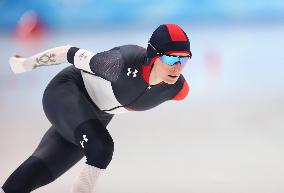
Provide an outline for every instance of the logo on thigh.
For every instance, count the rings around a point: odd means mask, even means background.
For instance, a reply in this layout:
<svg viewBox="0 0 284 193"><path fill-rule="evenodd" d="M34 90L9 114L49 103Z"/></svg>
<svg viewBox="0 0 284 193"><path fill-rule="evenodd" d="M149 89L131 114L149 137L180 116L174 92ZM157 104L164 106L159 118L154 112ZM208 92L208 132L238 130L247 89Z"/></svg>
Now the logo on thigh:
<svg viewBox="0 0 284 193"><path fill-rule="evenodd" d="M80 141L80 143L83 149L85 146L84 145L85 141L87 144L88 140L88 139L86 135L81 136L83 137L83 140Z"/></svg>

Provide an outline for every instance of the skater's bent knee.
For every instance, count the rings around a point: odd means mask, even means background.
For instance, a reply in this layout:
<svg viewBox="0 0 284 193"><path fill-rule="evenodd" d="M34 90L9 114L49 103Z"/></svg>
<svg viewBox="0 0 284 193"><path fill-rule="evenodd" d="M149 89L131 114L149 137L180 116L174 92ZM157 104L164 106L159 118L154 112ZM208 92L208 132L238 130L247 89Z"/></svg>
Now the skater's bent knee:
<svg viewBox="0 0 284 193"><path fill-rule="evenodd" d="M112 138L105 126L102 125L100 121L95 119L91 119L81 124L76 130L74 134L75 136L76 141L82 148L85 154L87 161L86 163L93 166L103 169L105 169L111 161L114 149L114 143Z"/></svg>

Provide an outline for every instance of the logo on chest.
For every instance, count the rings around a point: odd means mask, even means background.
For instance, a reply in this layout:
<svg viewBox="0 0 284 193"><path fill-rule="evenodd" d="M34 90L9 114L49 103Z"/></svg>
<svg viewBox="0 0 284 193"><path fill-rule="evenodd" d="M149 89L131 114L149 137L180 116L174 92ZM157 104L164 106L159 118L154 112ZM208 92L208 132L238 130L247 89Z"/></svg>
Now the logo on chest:
<svg viewBox="0 0 284 193"><path fill-rule="evenodd" d="M136 77L137 77L138 70L133 68L128 68L127 76L131 76L135 78Z"/></svg>

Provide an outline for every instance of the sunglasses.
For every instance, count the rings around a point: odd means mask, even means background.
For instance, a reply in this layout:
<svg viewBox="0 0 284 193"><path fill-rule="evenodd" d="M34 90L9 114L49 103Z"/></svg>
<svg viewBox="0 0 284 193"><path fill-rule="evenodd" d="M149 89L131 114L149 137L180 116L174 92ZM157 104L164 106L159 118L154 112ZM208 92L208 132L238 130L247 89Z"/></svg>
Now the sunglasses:
<svg viewBox="0 0 284 193"><path fill-rule="evenodd" d="M189 63L189 62L191 58L190 56L182 56L168 55L164 55L166 54L162 55L161 54L160 58L162 62L166 63L171 66L172 66L179 62L179 63L183 65Z"/></svg>
<svg viewBox="0 0 284 193"><path fill-rule="evenodd" d="M190 52L190 55L186 56L182 56L170 55L159 52L157 50L149 41L148 44L156 51L157 55L161 56L159 57L161 61L171 66L176 65L174 64L179 63L183 65L189 63L190 59L191 60L192 55Z"/></svg>

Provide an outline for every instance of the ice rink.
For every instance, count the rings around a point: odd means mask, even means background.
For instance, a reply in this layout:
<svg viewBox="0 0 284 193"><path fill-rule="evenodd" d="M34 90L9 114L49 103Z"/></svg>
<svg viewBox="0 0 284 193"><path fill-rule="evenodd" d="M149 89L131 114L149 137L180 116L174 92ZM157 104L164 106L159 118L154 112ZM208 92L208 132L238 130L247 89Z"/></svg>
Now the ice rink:
<svg viewBox="0 0 284 193"><path fill-rule="evenodd" d="M149 111L132 113L115 116L108 128L115 142L115 150L112 162L98 181L98 193L280 193L284 192L284 75L284 56L283 52L284 40L284 25L239 25L231 26L223 25L185 26L191 42L193 61L185 68L184 75L190 86L190 93L186 100L179 102L171 101ZM39 47L32 49L20 44L9 34L0 33L0 143L0 184L2 185L11 172L31 154L50 125L43 112L41 100L44 89L53 76L68 64L49 67L43 67L16 76L12 74L8 64L8 58L16 52L26 56L48 48L69 44L96 52L103 51L118 45L129 44L138 44L145 47L153 29L138 30L130 29L118 29L111 31L93 31L88 33L61 31L51 31ZM63 193L70 192L71 186L84 160L83 160L54 182L35 191L39 193Z"/></svg>

